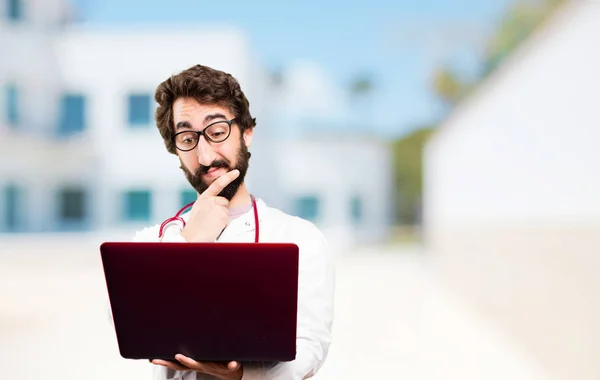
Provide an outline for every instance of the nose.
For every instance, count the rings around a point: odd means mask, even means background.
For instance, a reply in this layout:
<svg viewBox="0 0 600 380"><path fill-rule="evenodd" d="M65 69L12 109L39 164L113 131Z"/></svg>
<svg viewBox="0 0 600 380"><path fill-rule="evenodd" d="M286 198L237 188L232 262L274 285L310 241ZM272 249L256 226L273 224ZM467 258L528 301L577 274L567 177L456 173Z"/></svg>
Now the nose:
<svg viewBox="0 0 600 380"><path fill-rule="evenodd" d="M208 166L215 160L216 156L210 144L205 138L204 136L200 136L196 150L198 157L198 161L200 165Z"/></svg>

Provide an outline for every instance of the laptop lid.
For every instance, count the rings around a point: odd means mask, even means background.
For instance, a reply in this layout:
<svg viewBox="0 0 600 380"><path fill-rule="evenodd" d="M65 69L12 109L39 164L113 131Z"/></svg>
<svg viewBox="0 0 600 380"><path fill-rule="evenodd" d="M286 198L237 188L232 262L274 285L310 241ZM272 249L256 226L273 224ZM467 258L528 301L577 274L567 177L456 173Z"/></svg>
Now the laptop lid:
<svg viewBox="0 0 600 380"><path fill-rule="evenodd" d="M173 360L176 353L180 353L199 361L288 361L296 359L296 343L298 278L298 248L296 244L278 243L155 243L105 242L100 247L102 262L121 357L132 359L156 359Z"/></svg>

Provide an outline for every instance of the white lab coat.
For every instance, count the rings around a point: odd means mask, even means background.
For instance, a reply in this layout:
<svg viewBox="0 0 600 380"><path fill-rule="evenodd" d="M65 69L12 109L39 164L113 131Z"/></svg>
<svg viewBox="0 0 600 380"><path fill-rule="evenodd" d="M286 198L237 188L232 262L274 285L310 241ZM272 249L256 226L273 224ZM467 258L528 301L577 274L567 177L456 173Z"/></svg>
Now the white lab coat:
<svg viewBox="0 0 600 380"><path fill-rule="evenodd" d="M300 218L289 215L268 206L261 200L257 199L259 222L259 242L288 242L297 244L299 248L299 275L298 298L297 339L297 353L295 361L280 363L271 368L245 367L242 380L299 380L311 377L319 370L326 358L331 341L333 314L334 276L334 258L327 245L326 239L314 224ZM254 214L252 209L231 222L218 239L221 242L254 242L255 235ZM174 371L161 366L154 366L154 380L177 379L189 380L212 379L214 377L191 372ZM162 241L158 237L159 225L140 230L133 240L139 242ZM186 242L180 233L180 225L174 223L164 230L162 242ZM182 218L187 221L190 213L185 213Z"/></svg>

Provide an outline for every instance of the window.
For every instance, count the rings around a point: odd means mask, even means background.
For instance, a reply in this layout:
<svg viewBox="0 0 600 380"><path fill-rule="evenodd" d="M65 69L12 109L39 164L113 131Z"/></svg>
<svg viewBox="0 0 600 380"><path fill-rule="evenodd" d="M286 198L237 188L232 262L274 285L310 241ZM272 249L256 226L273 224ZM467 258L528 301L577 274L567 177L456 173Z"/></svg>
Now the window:
<svg viewBox="0 0 600 380"><path fill-rule="evenodd" d="M19 220L19 205L21 201L21 195L20 190L17 186L13 184L9 184L4 190L4 211L5 209L4 221L7 231L16 231L18 228Z"/></svg>
<svg viewBox="0 0 600 380"><path fill-rule="evenodd" d="M79 94L66 94L62 96L61 105L61 112L59 128L59 135L67 135L85 130L86 112L86 100L84 96Z"/></svg>
<svg viewBox="0 0 600 380"><path fill-rule="evenodd" d="M315 222L319 215L319 208L320 204L319 199L315 196L303 196L295 199L295 214L300 217L307 220Z"/></svg>
<svg viewBox="0 0 600 380"><path fill-rule="evenodd" d="M149 126L151 122L152 115L151 106L152 103L150 95L146 94L133 94L129 95L128 102L128 121L130 126L135 127L141 127Z"/></svg>
<svg viewBox="0 0 600 380"><path fill-rule="evenodd" d="M82 189L70 188L72 189L64 189L59 192L59 218L61 222L81 222L86 220L86 192Z"/></svg>
<svg viewBox="0 0 600 380"><path fill-rule="evenodd" d="M124 219L128 221L149 221L151 216L151 193L147 190L133 190L125 193L124 204Z"/></svg>
<svg viewBox="0 0 600 380"><path fill-rule="evenodd" d="M19 21L22 19L23 15L23 4L21 0L8 0L7 3L7 16L10 21Z"/></svg>
<svg viewBox="0 0 600 380"><path fill-rule="evenodd" d="M355 196L350 199L350 209L351 219L353 223L358 224L362 221L363 215L362 199L358 196Z"/></svg>
<svg viewBox="0 0 600 380"><path fill-rule="evenodd" d="M6 87L6 101L5 105L6 121L8 125L14 127L19 124L19 99L18 90L15 85L10 85Z"/></svg>
<svg viewBox="0 0 600 380"><path fill-rule="evenodd" d="M197 200L198 194L195 190L190 189L186 189L181 192L180 199L180 207L183 207L189 203L190 203Z"/></svg>

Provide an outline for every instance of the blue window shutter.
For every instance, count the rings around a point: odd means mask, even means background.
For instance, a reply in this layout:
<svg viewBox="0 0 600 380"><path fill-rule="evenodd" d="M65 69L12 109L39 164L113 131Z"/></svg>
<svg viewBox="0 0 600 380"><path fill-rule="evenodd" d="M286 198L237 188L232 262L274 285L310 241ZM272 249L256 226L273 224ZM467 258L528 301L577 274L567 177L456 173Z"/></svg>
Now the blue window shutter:
<svg viewBox="0 0 600 380"><path fill-rule="evenodd" d="M359 196L355 196L351 198L350 203L351 218L353 222L358 224L362 221L363 215L363 207L362 200Z"/></svg>
<svg viewBox="0 0 600 380"><path fill-rule="evenodd" d="M152 100L150 94L130 94L128 100L128 121L129 125L134 127L143 126L141 127L149 126L152 118L151 109Z"/></svg>
<svg viewBox="0 0 600 380"><path fill-rule="evenodd" d="M18 21L22 20L23 16L23 4L22 0L8 0L7 3L7 13L6 11L7 16L10 21Z"/></svg>
<svg viewBox="0 0 600 380"><path fill-rule="evenodd" d="M86 126L86 100L84 96L79 94L66 94L62 96L61 105L61 114L59 128L59 135L67 135L83 131Z"/></svg>
<svg viewBox="0 0 600 380"><path fill-rule="evenodd" d="M295 201L295 214L301 218L314 222L318 219L320 210L320 203L319 199L315 196L310 195L308 196L304 196L298 197Z"/></svg>
<svg viewBox="0 0 600 380"><path fill-rule="evenodd" d="M17 87L13 85L9 85L6 89L6 120L8 125L13 127L18 125L20 121L19 104L19 93Z"/></svg>
<svg viewBox="0 0 600 380"><path fill-rule="evenodd" d="M7 231L16 231L19 226L19 206L21 202L21 197L20 190L15 184L11 184L6 187L4 191L5 211L5 223Z"/></svg>
<svg viewBox="0 0 600 380"><path fill-rule="evenodd" d="M124 219L128 221L149 221L151 217L151 192L146 190L133 190L125 193L124 208Z"/></svg>
<svg viewBox="0 0 600 380"><path fill-rule="evenodd" d="M191 189L186 189L181 192L180 197L180 207L183 207L189 203L194 201L198 198L198 194L195 190Z"/></svg>
<svg viewBox="0 0 600 380"><path fill-rule="evenodd" d="M86 192L82 189L72 188L74 189L64 189L59 192L59 218L63 221L69 221L78 222L86 220Z"/></svg>

